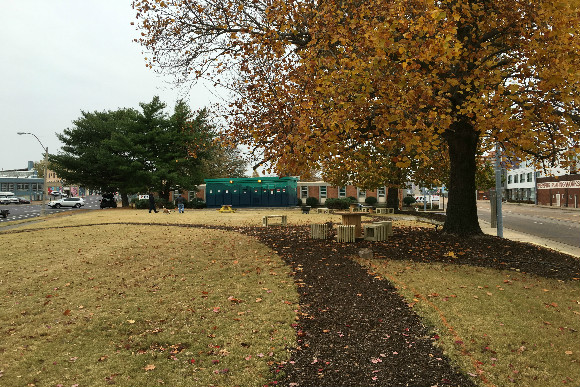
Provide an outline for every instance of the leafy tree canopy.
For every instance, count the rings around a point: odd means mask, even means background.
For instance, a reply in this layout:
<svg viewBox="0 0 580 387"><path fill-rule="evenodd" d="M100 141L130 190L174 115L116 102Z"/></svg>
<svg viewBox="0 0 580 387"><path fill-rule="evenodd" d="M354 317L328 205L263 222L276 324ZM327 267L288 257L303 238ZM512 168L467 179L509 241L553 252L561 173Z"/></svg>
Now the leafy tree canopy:
<svg viewBox="0 0 580 387"><path fill-rule="evenodd" d="M207 110L194 113L182 100L177 103L171 116L165 113L166 105L155 96L150 103L140 103L140 110L128 109L92 113L82 112L82 116L73 122L74 126L57 135L63 144L60 154L50 156L51 168L64 180L104 191L119 191L124 195L151 190L159 192L161 197L168 198L170 190L179 189L192 189L201 182L207 172L204 166L208 159L218 156L220 147L215 144L216 133L215 128L209 121Z"/></svg>
<svg viewBox="0 0 580 387"><path fill-rule="evenodd" d="M481 0L395 1L366 0L313 2L304 0L260 0L172 1L134 0L142 35L140 42L153 52L149 66L174 71L182 82L193 77L206 76L238 93L239 98L226 108L235 141L263 148L265 159L273 163L275 171L281 174L321 168L337 183L346 179L364 187L417 175L426 181L439 179L448 162L449 202L444 231L465 234L481 234L476 214L475 189L476 157L499 143L508 158L531 156L567 165L578 155L580 112L580 57L578 47L580 27L580 1Z"/></svg>

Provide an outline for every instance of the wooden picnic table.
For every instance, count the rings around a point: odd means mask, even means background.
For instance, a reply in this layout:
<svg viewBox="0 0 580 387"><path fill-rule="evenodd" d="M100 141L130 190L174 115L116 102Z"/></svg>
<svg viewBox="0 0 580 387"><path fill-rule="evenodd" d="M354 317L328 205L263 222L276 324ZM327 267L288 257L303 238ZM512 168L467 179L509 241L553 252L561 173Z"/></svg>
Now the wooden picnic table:
<svg viewBox="0 0 580 387"><path fill-rule="evenodd" d="M336 212L335 214L342 216L342 225L355 225L355 238L362 238L362 233L361 218L364 213L360 212Z"/></svg>

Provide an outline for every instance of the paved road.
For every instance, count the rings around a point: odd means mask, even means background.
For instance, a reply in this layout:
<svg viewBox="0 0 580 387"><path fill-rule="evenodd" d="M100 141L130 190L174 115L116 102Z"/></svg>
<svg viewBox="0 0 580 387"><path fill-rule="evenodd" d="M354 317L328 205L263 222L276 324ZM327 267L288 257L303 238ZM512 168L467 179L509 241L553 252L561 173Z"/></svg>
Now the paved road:
<svg viewBox="0 0 580 387"><path fill-rule="evenodd" d="M0 225L4 222L34 218L40 216L40 212L42 204L22 204L18 205L14 204L15 205L2 205L0 208L9 210L10 214L5 218L0 217ZM85 202L85 206L81 207L83 209L100 209L100 196L93 195L84 198ZM53 209L47 206L46 211L47 214L72 211L78 210L73 208L67 208Z"/></svg>
<svg viewBox="0 0 580 387"><path fill-rule="evenodd" d="M575 247L580 247L580 210L574 209L566 209L543 207L532 205L524 205L505 203L502 206L503 220L504 228L512 230ZM490 222L490 210L489 201L478 201L478 217L486 222Z"/></svg>

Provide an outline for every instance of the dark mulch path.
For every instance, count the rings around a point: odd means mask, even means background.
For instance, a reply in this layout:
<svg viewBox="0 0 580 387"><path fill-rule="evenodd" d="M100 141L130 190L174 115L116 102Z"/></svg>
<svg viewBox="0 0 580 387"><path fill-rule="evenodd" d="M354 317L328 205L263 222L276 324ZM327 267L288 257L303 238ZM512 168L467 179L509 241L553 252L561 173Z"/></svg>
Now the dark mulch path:
<svg viewBox="0 0 580 387"><path fill-rule="evenodd" d="M489 236L470 238L460 238L425 228L397 228L394 236L387 242L359 242L347 244L336 243L332 240L313 240L309 238L309 230L304 227L254 228L240 231L254 236L277 252L295 270L295 280L299 287L302 317L297 325L298 347L293 350L291 361L280 366L276 371L283 375L278 382L283 386L475 386L470 377L453 368L446 357L433 345L435 340L420 319L398 294L388 281L376 278L349 258L363 248L371 248L378 258L461 264L516 270L547 277L568 280L580 277L580 260L548 249Z"/></svg>

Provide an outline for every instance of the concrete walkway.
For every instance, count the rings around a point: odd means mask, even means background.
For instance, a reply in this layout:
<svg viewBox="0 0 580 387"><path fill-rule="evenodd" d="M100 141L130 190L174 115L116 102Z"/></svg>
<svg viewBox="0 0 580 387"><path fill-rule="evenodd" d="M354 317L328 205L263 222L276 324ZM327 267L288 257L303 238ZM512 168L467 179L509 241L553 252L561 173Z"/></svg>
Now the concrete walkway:
<svg viewBox="0 0 580 387"><path fill-rule="evenodd" d="M561 243L531 235L511 230L504 227L503 230L503 237L507 239L535 244L565 253L580 258L580 248ZM491 223L480 220L480 226L483 232L489 235L497 235L497 228L491 228Z"/></svg>

